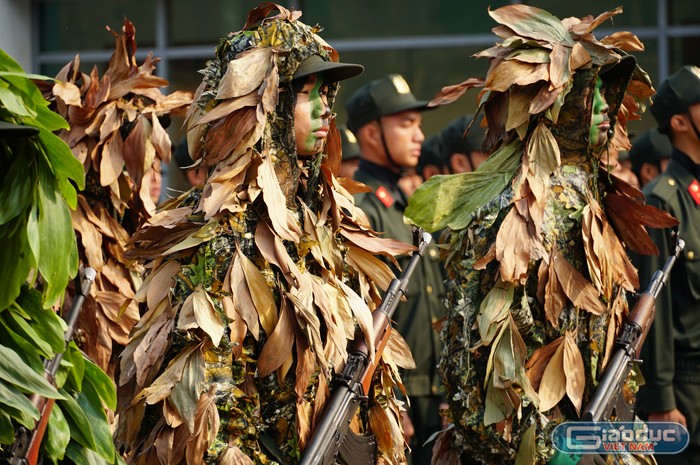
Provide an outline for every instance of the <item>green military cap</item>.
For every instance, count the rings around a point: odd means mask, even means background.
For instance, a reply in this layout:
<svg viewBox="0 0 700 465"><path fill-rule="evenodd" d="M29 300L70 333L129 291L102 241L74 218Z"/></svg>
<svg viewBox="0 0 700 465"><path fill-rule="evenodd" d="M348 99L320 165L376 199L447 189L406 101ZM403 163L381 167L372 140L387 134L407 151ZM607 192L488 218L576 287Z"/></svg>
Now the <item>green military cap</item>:
<svg viewBox="0 0 700 465"><path fill-rule="evenodd" d="M412 93L408 84L400 74L391 74L366 84L356 91L347 99L346 108L348 115L347 127L354 132L366 124L383 116L391 115L410 110L427 110L427 101L417 100Z"/></svg>
<svg viewBox="0 0 700 465"><path fill-rule="evenodd" d="M651 163L659 165L661 159L671 157L673 148L669 139L665 134L660 133L658 128L651 128L633 139L631 148L629 154L629 158L631 162L633 171L638 172L644 163Z"/></svg>
<svg viewBox="0 0 700 465"><path fill-rule="evenodd" d="M352 132L345 126L337 126L340 133L342 145L342 160L347 161L359 158L360 156L360 148L356 138Z"/></svg>
<svg viewBox="0 0 700 465"><path fill-rule="evenodd" d="M29 137L35 135L39 133L39 129L34 127L26 126L19 125L3 121L0 121L0 138L19 137Z"/></svg>
<svg viewBox="0 0 700 465"><path fill-rule="evenodd" d="M324 77L327 81L334 82L345 80L360 74L364 69L363 65L328 61L323 59L320 55L314 54L305 59L298 67L293 76L294 79L305 77L315 73L322 73Z"/></svg>
<svg viewBox="0 0 700 465"><path fill-rule="evenodd" d="M700 67L687 65L667 78L661 85L653 100L652 104L650 108L653 115L657 122L661 132L667 132L670 120L673 115L683 113L693 104L700 102Z"/></svg>

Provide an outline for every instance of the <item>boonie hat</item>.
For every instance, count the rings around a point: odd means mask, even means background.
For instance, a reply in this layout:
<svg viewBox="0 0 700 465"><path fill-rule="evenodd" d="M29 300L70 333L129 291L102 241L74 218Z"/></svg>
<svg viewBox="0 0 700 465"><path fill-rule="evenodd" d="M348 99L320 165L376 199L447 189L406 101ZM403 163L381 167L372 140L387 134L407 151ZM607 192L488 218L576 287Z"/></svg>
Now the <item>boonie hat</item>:
<svg viewBox="0 0 700 465"><path fill-rule="evenodd" d="M652 163L658 165L661 159L671 157L673 149L672 145L668 137L664 134L660 133L658 128L652 128L642 133L632 141L632 146L629 153L629 157L633 171L638 172L644 163Z"/></svg>
<svg viewBox="0 0 700 465"><path fill-rule="evenodd" d="M657 93L652 99L651 112L658 124L660 132L667 132L670 120L672 116L685 112L691 105L700 102L700 67L687 65L682 68L667 78L661 85Z"/></svg>
<svg viewBox="0 0 700 465"><path fill-rule="evenodd" d="M346 108L348 115L347 127L354 132L366 124L381 117L411 110L426 110L428 102L416 99L412 93L408 84L400 74L391 74L366 84L356 91L347 99Z"/></svg>
<svg viewBox="0 0 700 465"><path fill-rule="evenodd" d="M327 61L323 59L320 55L314 54L305 59L299 66L293 75L293 79L305 77L315 73L322 73L327 81L334 82L345 80L358 75L363 72L364 68L362 65L356 64Z"/></svg>

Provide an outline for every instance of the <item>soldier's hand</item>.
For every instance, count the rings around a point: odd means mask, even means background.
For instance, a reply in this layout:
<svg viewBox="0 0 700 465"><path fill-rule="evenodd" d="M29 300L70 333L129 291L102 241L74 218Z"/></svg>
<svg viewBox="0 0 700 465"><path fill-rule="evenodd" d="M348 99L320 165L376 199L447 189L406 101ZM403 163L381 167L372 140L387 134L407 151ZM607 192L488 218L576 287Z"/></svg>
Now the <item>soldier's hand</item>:
<svg viewBox="0 0 700 465"><path fill-rule="evenodd" d="M686 417L677 409L667 411L663 412L654 412L650 413L648 417L648 421L671 422L679 423L680 424L687 428Z"/></svg>

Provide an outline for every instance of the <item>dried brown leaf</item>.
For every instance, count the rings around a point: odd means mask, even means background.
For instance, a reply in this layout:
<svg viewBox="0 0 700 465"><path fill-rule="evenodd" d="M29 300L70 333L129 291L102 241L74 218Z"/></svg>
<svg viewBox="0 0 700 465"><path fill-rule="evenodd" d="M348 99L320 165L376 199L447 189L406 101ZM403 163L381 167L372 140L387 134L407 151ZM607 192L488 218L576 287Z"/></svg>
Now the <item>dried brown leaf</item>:
<svg viewBox="0 0 700 465"><path fill-rule="evenodd" d="M496 258L500 264L500 272L501 280L508 282L513 282L519 280L526 275L529 263L530 241L530 235L526 220L518 212L517 208L511 208L500 227L496 239Z"/></svg>
<svg viewBox="0 0 700 465"><path fill-rule="evenodd" d="M563 357L563 368L566 375L566 393L574 406L578 414L582 405L582 400L585 387L585 375L583 358L575 340L575 333L567 330L564 344Z"/></svg>
<svg viewBox="0 0 700 465"><path fill-rule="evenodd" d="M468 90L475 87L484 87L484 79L480 78L470 78L459 84L447 86L443 87L439 93L435 95L428 105L428 107L435 107L451 103L459 98Z"/></svg>
<svg viewBox="0 0 700 465"><path fill-rule="evenodd" d="M555 249L552 253L550 260L550 267L553 267L557 278L569 300L577 307L588 311L599 316L607 312L607 308L604 303L600 300L598 292L592 284L582 275Z"/></svg>
<svg viewBox="0 0 700 465"><path fill-rule="evenodd" d="M567 378L564 365L564 356L565 344L559 343L543 372L538 392L540 401L539 410L545 412L556 406L566 393L567 383Z"/></svg>
<svg viewBox="0 0 700 465"><path fill-rule="evenodd" d="M233 446L229 445L220 455L217 462L221 465L254 465L253 460L241 451L237 446Z"/></svg>
<svg viewBox="0 0 700 465"><path fill-rule="evenodd" d="M295 341L294 330L294 322L291 310L287 305L281 305L280 310L279 319L274 329L270 334L269 338L266 342L261 351L258 361L258 376L265 377L282 366L284 362L291 358L290 350L294 345Z"/></svg>
<svg viewBox="0 0 700 465"><path fill-rule="evenodd" d="M643 255L658 255L658 250L646 231L645 227L664 228L676 226L679 222L668 213L653 206L644 204L626 196L615 193L608 193L604 199L605 210L617 234L631 250Z"/></svg>
<svg viewBox="0 0 700 465"><path fill-rule="evenodd" d="M546 368L553 355L564 340L563 335L555 340L535 350L528 360L525 366L526 370L526 374L533 388L537 391L539 390L543 375Z"/></svg>
<svg viewBox="0 0 700 465"><path fill-rule="evenodd" d="M237 245L237 257L240 261L241 266L246 280L253 303L257 311L260 322L267 335L270 335L277 325L277 308L274 297L268 283L254 263L243 253Z"/></svg>
<svg viewBox="0 0 700 465"><path fill-rule="evenodd" d="M219 84L216 99L220 100L242 96L250 93L259 87L268 73L273 62L273 47L256 47L237 55L235 59L228 62L226 71Z"/></svg>

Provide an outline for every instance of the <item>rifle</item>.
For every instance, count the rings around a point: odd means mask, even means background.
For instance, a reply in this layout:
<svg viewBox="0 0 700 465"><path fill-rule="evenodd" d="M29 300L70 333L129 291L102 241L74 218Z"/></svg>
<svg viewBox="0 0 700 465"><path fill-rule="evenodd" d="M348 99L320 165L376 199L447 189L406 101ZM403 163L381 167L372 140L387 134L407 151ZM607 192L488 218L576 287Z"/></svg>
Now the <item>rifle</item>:
<svg viewBox="0 0 700 465"><path fill-rule="evenodd" d="M37 465L41 443L47 427L51 411L56 399L47 399L34 393L30 399L40 412L40 418L33 430L29 430L23 427L20 428L16 436L10 461L10 465ZM76 286L76 294L72 305L66 319L67 328L64 338L66 345L72 340L75 326L85 300L90 291L91 286L96 276L96 271L88 266L79 273L79 281ZM59 368L64 352L55 354L54 358L45 362L45 378L54 385L54 378Z"/></svg>
<svg viewBox="0 0 700 465"><path fill-rule="evenodd" d="M669 256L662 269L655 272L647 288L638 298L633 309L625 321L615 342L614 351L598 386L581 414L580 421L589 422L601 421L608 419L619 397L622 386L627 377L633 363L642 363L636 357L640 352L655 316L655 302L661 290L666 284L669 278L671 270L684 248L685 244L683 240L677 237L676 247L673 255ZM547 465L576 465L581 459L581 454L567 454L557 450Z"/></svg>
<svg viewBox="0 0 700 465"><path fill-rule="evenodd" d="M326 408L311 440L302 455L299 465L329 465L337 458L346 465L376 463L376 441L374 436L362 437L356 435L349 429L350 423L362 401L366 401L374 371L388 340L391 329L391 318L406 290L410 278L432 239L431 235L421 229L414 228L414 238L417 242L417 249L412 255L400 278L393 279L380 306L373 313L373 328L375 335L374 359L369 363L369 349L361 336L356 338L342 372L334 376L334 389Z"/></svg>

